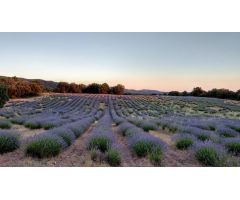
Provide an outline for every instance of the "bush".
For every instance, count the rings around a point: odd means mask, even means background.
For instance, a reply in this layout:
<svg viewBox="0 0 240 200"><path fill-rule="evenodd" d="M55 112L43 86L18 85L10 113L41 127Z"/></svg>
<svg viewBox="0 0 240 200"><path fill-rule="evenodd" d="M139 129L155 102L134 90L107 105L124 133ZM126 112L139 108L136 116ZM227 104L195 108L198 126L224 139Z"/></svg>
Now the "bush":
<svg viewBox="0 0 240 200"><path fill-rule="evenodd" d="M14 124L23 125L25 121L25 118L20 117L16 117L16 118L11 119L11 122Z"/></svg>
<svg viewBox="0 0 240 200"><path fill-rule="evenodd" d="M196 151L196 157L199 161L208 166L217 166L217 165L219 161L218 155L216 151L213 149L208 147L204 147Z"/></svg>
<svg viewBox="0 0 240 200"><path fill-rule="evenodd" d="M153 123L149 122L144 122L141 124L141 128L142 127L144 131L149 132L151 130L157 130L157 126Z"/></svg>
<svg viewBox="0 0 240 200"><path fill-rule="evenodd" d="M227 138L229 139L225 139L223 142L225 147L228 152L236 156L240 155L240 138Z"/></svg>
<svg viewBox="0 0 240 200"><path fill-rule="evenodd" d="M136 155L140 157L144 157L148 155L150 156L150 159L155 157L159 155L162 155L162 151L161 147L154 143L150 141L147 141L141 140L137 142L133 145L133 150L136 154Z"/></svg>
<svg viewBox="0 0 240 200"><path fill-rule="evenodd" d="M0 108L2 108L6 102L7 102L9 98L8 99L7 89L6 85L2 84L1 82L0 85Z"/></svg>
<svg viewBox="0 0 240 200"><path fill-rule="evenodd" d="M11 127L11 123L9 121L5 120L0 120L0 128L3 129L10 129Z"/></svg>
<svg viewBox="0 0 240 200"><path fill-rule="evenodd" d="M149 158L152 163L158 165L160 164L162 160L163 154L161 150L157 148L157 149L154 150L150 153Z"/></svg>
<svg viewBox="0 0 240 200"><path fill-rule="evenodd" d="M152 162L155 164L160 164L161 161L163 156L164 151L167 149L167 145L162 141L158 138L144 132L136 134L135 135L130 138L129 138L128 142L134 153L139 157L145 157L147 156L150 160Z"/></svg>
<svg viewBox="0 0 240 200"><path fill-rule="evenodd" d="M126 131L131 128L135 127L135 126L128 122L123 122L125 123L120 124L118 128L118 131L124 136L126 136Z"/></svg>
<svg viewBox="0 0 240 200"><path fill-rule="evenodd" d="M73 142L74 142L76 138L74 133L69 129L64 128L60 127L62 128L59 128L51 130L51 133L54 134L55 134L62 138L69 147Z"/></svg>
<svg viewBox="0 0 240 200"><path fill-rule="evenodd" d="M49 130L55 127L55 125L50 123L46 123L48 124L44 124L43 127L45 130Z"/></svg>
<svg viewBox="0 0 240 200"><path fill-rule="evenodd" d="M79 125L80 126L72 127L71 128L71 129L75 135L76 137L77 138L81 136L85 131L85 128L83 126Z"/></svg>
<svg viewBox="0 0 240 200"><path fill-rule="evenodd" d="M102 152L104 153L104 152L108 151L111 145L111 143L110 139L104 136L98 136L91 138L91 139L88 145L89 150L90 149L98 149Z"/></svg>
<svg viewBox="0 0 240 200"><path fill-rule="evenodd" d="M176 143L176 147L181 150L187 149L193 145L193 140L190 138L181 138L177 140Z"/></svg>
<svg viewBox="0 0 240 200"><path fill-rule="evenodd" d="M115 166L119 166L121 163L121 157L120 153L116 150L111 149L111 151L110 149L107 153L107 162L110 164L108 165Z"/></svg>
<svg viewBox="0 0 240 200"><path fill-rule="evenodd" d="M134 127L127 129L127 130L124 134L124 136L128 136L126 137L132 136L136 134L140 133L143 131L141 129L136 127Z"/></svg>
<svg viewBox="0 0 240 200"><path fill-rule="evenodd" d="M19 148L20 144L19 140L17 136L11 133L7 132L0 132L0 154L1 154L14 151L15 150L18 148Z"/></svg>
<svg viewBox="0 0 240 200"><path fill-rule="evenodd" d="M55 156L59 154L61 150L61 144L58 143L55 139L51 138L42 138L37 140L36 140L29 143L26 148L25 153L28 155L33 156L31 157L46 158Z"/></svg>
<svg viewBox="0 0 240 200"><path fill-rule="evenodd" d="M234 129L228 128L223 128L225 127L218 129L218 133L221 134L219 135L227 138L231 138L236 137L240 134L238 132L233 130Z"/></svg>
<svg viewBox="0 0 240 200"><path fill-rule="evenodd" d="M221 145L215 144L214 143L210 141L205 141L207 142L201 142L196 144L195 147L195 155L196 159L207 166L221 166L225 161L225 153L224 149Z"/></svg>
<svg viewBox="0 0 240 200"><path fill-rule="evenodd" d="M200 134L198 135L197 136L197 137L199 140L204 142L205 141L210 139L210 136L206 134Z"/></svg>
<svg viewBox="0 0 240 200"><path fill-rule="evenodd" d="M233 153L231 154L238 156L236 155L240 155L240 143L236 142L229 142L231 143L227 143L225 146L225 147L229 153Z"/></svg>
<svg viewBox="0 0 240 200"><path fill-rule="evenodd" d="M135 143L133 147L133 151L135 152L137 156L142 157L143 157L147 156L151 149L151 143L150 143L146 141L139 141Z"/></svg>
<svg viewBox="0 0 240 200"><path fill-rule="evenodd" d="M24 122L24 126L27 128L32 129L38 129L42 128L41 124L37 122L27 122L25 124Z"/></svg>

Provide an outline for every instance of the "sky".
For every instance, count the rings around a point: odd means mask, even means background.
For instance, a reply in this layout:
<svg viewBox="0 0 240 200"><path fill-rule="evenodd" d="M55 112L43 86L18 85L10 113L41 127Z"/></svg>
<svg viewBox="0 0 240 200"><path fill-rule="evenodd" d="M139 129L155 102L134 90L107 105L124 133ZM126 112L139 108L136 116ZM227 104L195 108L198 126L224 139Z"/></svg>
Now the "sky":
<svg viewBox="0 0 240 200"><path fill-rule="evenodd" d="M110 85L114 85L120 83L129 89L154 89L162 91L170 91L175 90L182 91L186 90L191 91L193 87L199 86L206 90L214 88L227 88L235 91L240 89L240 33L0 33L0 75L11 76L15 76L27 78L39 78L47 80L72 82L88 84L93 82L102 83L106 82Z"/></svg>

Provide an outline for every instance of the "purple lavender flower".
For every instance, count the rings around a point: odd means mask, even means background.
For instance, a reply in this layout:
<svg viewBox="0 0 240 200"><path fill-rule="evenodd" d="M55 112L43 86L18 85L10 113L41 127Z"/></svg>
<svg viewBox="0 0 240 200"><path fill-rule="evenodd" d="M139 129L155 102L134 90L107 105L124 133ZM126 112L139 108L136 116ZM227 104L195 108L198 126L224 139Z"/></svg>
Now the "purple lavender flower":
<svg viewBox="0 0 240 200"><path fill-rule="evenodd" d="M199 142L194 144L193 150L195 151L195 155L198 160L204 164L208 166L221 166L226 155L226 151L225 150L221 145L213 143L214 142L208 141L204 141L206 142Z"/></svg>
<svg viewBox="0 0 240 200"><path fill-rule="evenodd" d="M235 137L239 136L239 133L236 131L230 128L225 127L221 127L217 129L217 133L221 136L224 137Z"/></svg>

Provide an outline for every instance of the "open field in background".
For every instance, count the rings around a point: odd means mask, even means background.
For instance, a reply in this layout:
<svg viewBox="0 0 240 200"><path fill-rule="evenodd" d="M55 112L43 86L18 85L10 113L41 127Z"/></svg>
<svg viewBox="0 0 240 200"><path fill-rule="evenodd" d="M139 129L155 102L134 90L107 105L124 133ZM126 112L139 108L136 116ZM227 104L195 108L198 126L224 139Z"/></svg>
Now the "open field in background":
<svg viewBox="0 0 240 200"><path fill-rule="evenodd" d="M188 97L146 96L140 96L90 95L72 95L51 94L23 100L12 100L0 110L0 136L6 134L11 135L15 142L12 149L0 152L0 166L174 166L240 166L239 158L240 152L240 102L234 101L208 98ZM2 145L0 141L0 148L8 148Z"/></svg>

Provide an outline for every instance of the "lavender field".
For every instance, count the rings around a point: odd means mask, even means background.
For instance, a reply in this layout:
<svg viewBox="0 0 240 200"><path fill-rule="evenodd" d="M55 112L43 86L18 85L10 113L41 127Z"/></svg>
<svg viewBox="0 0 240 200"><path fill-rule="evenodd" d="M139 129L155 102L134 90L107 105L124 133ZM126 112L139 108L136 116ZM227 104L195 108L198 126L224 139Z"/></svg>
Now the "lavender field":
<svg viewBox="0 0 240 200"><path fill-rule="evenodd" d="M0 166L123 166L127 167L140 166L170 166L174 167L189 166L239 166L240 144L240 103L236 101L225 100L210 98L157 96L140 96L90 95L66 95L55 94L17 101L10 101L0 111Z"/></svg>

